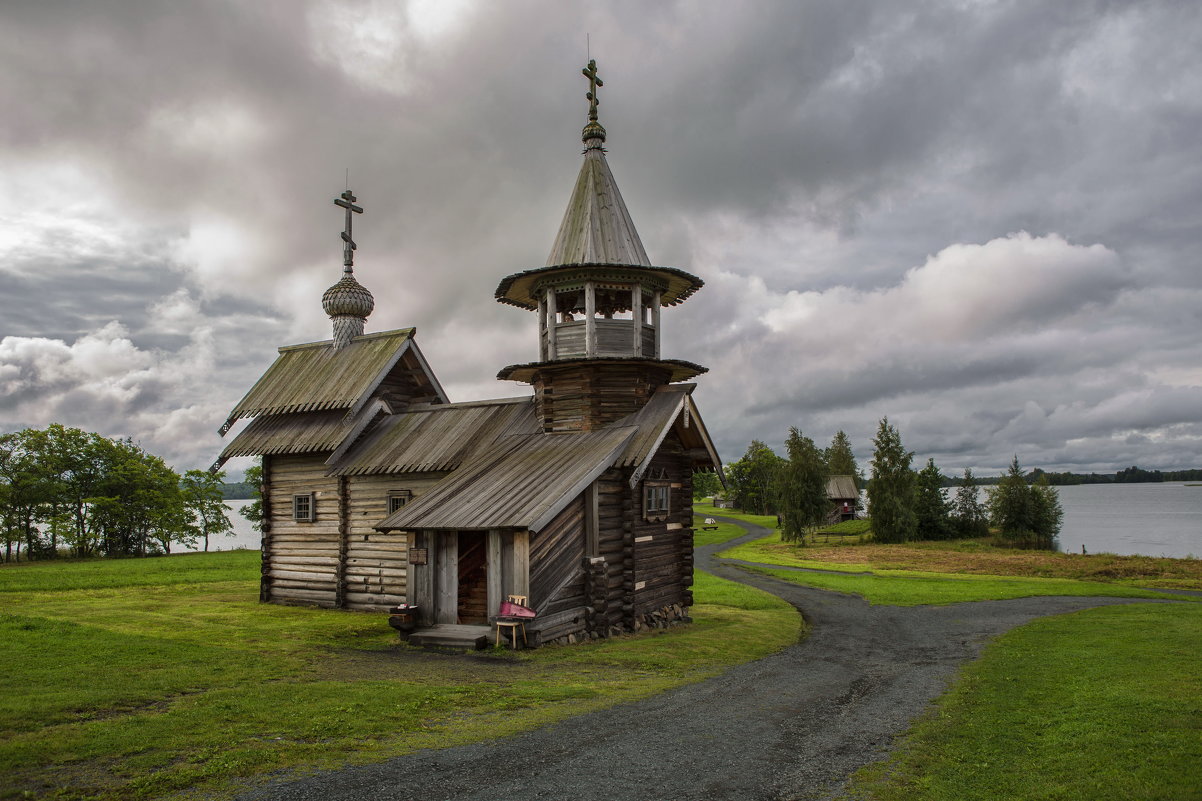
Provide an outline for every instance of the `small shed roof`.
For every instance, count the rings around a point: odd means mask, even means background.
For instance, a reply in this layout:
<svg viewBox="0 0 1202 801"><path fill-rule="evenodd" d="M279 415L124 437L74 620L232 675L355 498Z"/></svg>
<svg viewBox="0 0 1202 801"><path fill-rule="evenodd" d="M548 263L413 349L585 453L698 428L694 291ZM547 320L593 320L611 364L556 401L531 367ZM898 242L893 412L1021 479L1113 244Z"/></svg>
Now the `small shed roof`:
<svg viewBox="0 0 1202 801"><path fill-rule="evenodd" d="M837 475L828 477L827 488L827 492L828 498L833 499L858 498L859 494L856 488L853 476L849 475Z"/></svg>
<svg viewBox="0 0 1202 801"><path fill-rule="evenodd" d="M342 458L335 463L330 471L332 475L441 471L457 469L464 460L502 437L539 431L532 396L465 403L412 406L403 414L387 416Z"/></svg>
<svg viewBox="0 0 1202 801"><path fill-rule="evenodd" d="M242 417L339 409L356 411L400 363L406 352L411 353L417 372L432 394L445 400L445 394L413 343L414 328L357 336L343 349L334 350L332 340L281 347L277 359L230 413L222 431L223 435L234 421Z"/></svg>
<svg viewBox="0 0 1202 801"><path fill-rule="evenodd" d="M219 464L230 458L244 456L287 454L332 451L339 445L346 433L345 412L337 410L283 415L265 415L254 420L228 444L219 457Z"/></svg>
<svg viewBox="0 0 1202 801"><path fill-rule="evenodd" d="M596 431L574 434L550 434L540 433L505 437L472 458L428 492L383 520L375 527L380 530L517 528L538 531L610 466L635 433L634 427L615 427Z"/></svg>

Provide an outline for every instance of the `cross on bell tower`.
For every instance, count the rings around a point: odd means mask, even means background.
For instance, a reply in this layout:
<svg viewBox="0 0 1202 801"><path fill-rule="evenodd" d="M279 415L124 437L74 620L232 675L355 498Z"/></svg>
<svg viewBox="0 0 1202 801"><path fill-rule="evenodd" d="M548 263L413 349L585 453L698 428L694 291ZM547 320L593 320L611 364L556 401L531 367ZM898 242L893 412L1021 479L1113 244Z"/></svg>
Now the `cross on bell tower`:
<svg viewBox="0 0 1202 801"><path fill-rule="evenodd" d="M700 278L675 268L652 266L607 163L604 147L605 133L597 118L597 89L603 85L593 59L581 72L589 81L589 120L584 129L584 161L546 266L511 275L502 280L495 293L497 301L537 312L540 361L503 368L497 378L527 382L534 386L537 412L546 432L590 431L640 410L660 386L689 379L707 371L700 365L661 357L661 308L679 305L704 284Z"/></svg>

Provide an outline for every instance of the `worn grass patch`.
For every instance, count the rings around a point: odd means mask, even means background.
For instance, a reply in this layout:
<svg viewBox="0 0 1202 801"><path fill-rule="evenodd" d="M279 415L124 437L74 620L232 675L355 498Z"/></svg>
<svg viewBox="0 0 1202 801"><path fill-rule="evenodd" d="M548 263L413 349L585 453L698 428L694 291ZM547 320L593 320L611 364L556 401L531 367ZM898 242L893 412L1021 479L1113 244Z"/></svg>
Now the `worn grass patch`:
<svg viewBox="0 0 1202 801"><path fill-rule="evenodd" d="M875 605L940 605L963 602L1008 599L1038 596L1092 596L1167 599L1198 602L1202 599L1196 596L1181 596L1121 585L1060 579L935 574L916 571L900 571L887 575L850 573L813 572L746 566L745 569L801 585L858 595Z"/></svg>
<svg viewBox="0 0 1202 801"><path fill-rule="evenodd" d="M1071 579L1173 589L1202 589L1202 560L1105 554L1085 555L1044 551L1028 551L994 547L985 539L920 542L897 545L861 544L840 546L819 544L802 546L782 542L777 534L722 552L722 557L789 566L858 572L917 571L940 573Z"/></svg>
<svg viewBox="0 0 1202 801"><path fill-rule="evenodd" d="M877 801L1075 800L1108 801L1198 799L1202 792L1202 660L1202 609L1194 605L1138 605L1100 608L1038 620L1007 633L987 647L981 659L965 667L950 692L908 733L891 759L857 773L847 797Z"/></svg>
<svg viewBox="0 0 1202 801"><path fill-rule="evenodd" d="M432 653L399 644L384 615L258 604L258 554L224 552L152 559L38 564L0 569L0 663L5 666L5 692L0 697L0 796L63 799L160 798L199 794L219 798L271 771L309 770L376 761L418 749L481 741L647 695L722 672L728 666L764 656L798 639L801 619L791 607L766 593L697 573L693 625L649 634L528 652Z"/></svg>

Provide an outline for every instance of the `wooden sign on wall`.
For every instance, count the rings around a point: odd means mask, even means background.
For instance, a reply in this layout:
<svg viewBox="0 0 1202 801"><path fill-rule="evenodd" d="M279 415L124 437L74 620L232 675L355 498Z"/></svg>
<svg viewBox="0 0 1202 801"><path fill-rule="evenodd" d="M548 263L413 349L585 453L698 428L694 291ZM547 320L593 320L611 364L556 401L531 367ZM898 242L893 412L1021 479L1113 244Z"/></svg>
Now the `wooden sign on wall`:
<svg viewBox="0 0 1202 801"><path fill-rule="evenodd" d="M408 563L411 565L428 565L428 548L410 548L408 554Z"/></svg>

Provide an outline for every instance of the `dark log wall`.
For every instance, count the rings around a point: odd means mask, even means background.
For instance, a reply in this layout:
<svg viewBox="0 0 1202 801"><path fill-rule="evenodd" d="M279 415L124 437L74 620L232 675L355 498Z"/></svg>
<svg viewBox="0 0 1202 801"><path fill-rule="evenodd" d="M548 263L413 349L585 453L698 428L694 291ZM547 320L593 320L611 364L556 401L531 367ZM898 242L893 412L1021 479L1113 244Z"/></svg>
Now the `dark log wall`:
<svg viewBox="0 0 1202 801"><path fill-rule="evenodd" d="M323 606L378 611L405 601L407 586L407 539L403 534L377 532L372 527L386 516L389 490L408 490L417 498L446 473L379 475L343 478L326 477L325 453L301 456L276 456L265 459L265 511L269 511L268 528L263 540L263 572L261 600L285 603L309 603ZM294 521L292 505L293 494L313 493L316 513L314 522Z"/></svg>
<svg viewBox="0 0 1202 801"><path fill-rule="evenodd" d="M585 546L585 504L583 495L573 501L546 526L531 537L529 562L530 588L530 603L539 613L537 618L526 626L528 636L534 635L536 644L585 631L588 623L586 607L586 578L584 568Z"/></svg>
<svg viewBox="0 0 1202 801"><path fill-rule="evenodd" d="M656 388L667 383L670 375L666 369L646 363L632 362L627 364L572 365L560 368L548 367L540 369L534 380L536 411L546 432L566 432L595 430L635 412L644 406Z"/></svg>
<svg viewBox="0 0 1202 801"><path fill-rule="evenodd" d="M633 575L633 551L634 509L631 490L628 484L630 470L609 469L596 482L598 498L598 548L601 561L593 563L590 567L592 593L590 599L595 615L595 630L607 635L628 629L632 621L634 584Z"/></svg>
<svg viewBox="0 0 1202 801"><path fill-rule="evenodd" d="M635 518L633 551L634 615L651 613L675 604L683 606L691 605L693 531L692 527L691 468L679 439L673 431L666 438L649 466L648 474L656 475L665 471L671 484L668 516L666 520L654 522L643 519L643 482L638 483L634 499L637 507Z"/></svg>

